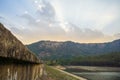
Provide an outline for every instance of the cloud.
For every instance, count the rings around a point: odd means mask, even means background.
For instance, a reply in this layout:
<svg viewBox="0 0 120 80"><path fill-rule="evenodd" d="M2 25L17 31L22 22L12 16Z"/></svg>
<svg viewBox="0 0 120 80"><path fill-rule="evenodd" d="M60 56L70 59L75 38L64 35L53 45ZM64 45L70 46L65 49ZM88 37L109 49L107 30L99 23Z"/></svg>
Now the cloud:
<svg viewBox="0 0 120 80"><path fill-rule="evenodd" d="M118 39L120 39L120 33L116 33L118 34L114 34L114 37Z"/></svg>
<svg viewBox="0 0 120 80"><path fill-rule="evenodd" d="M42 21L36 22L36 21L33 17L28 14L26 14L25 16L24 14L24 18L22 15L22 18L26 19L28 21L28 25L30 29L22 29L22 30L14 28L11 28L12 31L16 33L14 34L17 34L18 38L19 36L21 40L25 43L29 43L34 42L40 40L52 40L63 41L70 40L80 42L102 42L107 40L111 40L113 38L106 35L104 35L101 31L88 29L89 28L83 29L82 29L71 23L62 23L61 24L64 24L65 27L68 27L66 29L62 27L64 25L60 25L60 23L60 22L55 23L53 22L49 23L49 21Z"/></svg>
<svg viewBox="0 0 120 80"><path fill-rule="evenodd" d="M103 27L103 31L107 34L115 34L120 32L120 18L119 16L117 20L116 18L116 20L112 22L104 28Z"/></svg>
<svg viewBox="0 0 120 80"><path fill-rule="evenodd" d="M14 23L10 20L5 17L0 15L0 23L2 23L6 28L10 30L10 27L15 27Z"/></svg>
<svg viewBox="0 0 120 80"><path fill-rule="evenodd" d="M21 40L25 43L29 43L34 42L40 40L52 40L63 41L70 40L80 42L102 42L108 40L112 40L113 38L114 37L103 34L100 30L94 30L87 28L84 29L80 28L74 24L70 22L65 22L67 21L56 19L60 17L57 17L57 14L54 8L49 2L44 1L39 4L38 3L37 1L38 6L39 5L43 5L41 7L41 9L37 9L35 15L36 13L37 17L35 17L29 14L29 12L25 13L20 16L21 19L25 19L27 22L27 24L25 24L29 27L28 28L22 29L13 28L12 26L11 30L16 34L17 34L18 38L19 36Z"/></svg>
<svg viewBox="0 0 120 80"><path fill-rule="evenodd" d="M88 28L92 28L101 30L105 27L109 25L115 20L117 19L115 18L118 18L120 10L119 8L120 6L116 5L120 3L116 0L112 1L114 0L107 1L109 0L90 0L92 1L86 0L74 0L76 1L68 0L70 1L66 0L65 1L63 0L59 1L59 2L55 0L54 1L54 7L57 7L56 12L57 10L59 14L67 20L75 24L80 27L85 28L83 27ZM67 3L69 4L66 4Z"/></svg>
<svg viewBox="0 0 120 80"><path fill-rule="evenodd" d="M99 42L103 42L109 40L113 39L112 38L111 36L106 35L100 31L98 30L93 30L88 28L82 29L78 27L75 25L71 24L70 26L72 26L72 27L71 31L68 32L66 36L66 39L64 40L71 40L79 42L88 42L86 43L93 42L91 43Z"/></svg>
<svg viewBox="0 0 120 80"><path fill-rule="evenodd" d="M41 22L36 22L34 18L28 14L25 14L23 18L23 16L21 16L22 18L27 20L28 21L27 25L30 27L26 28L21 28L15 27L15 25L11 23L12 24L7 24L11 27L8 28L12 31L12 33L16 34L14 35L18 37L16 38L18 38L24 43L28 43L26 44L30 43L40 40L52 40L63 41L70 40L80 42L97 42L102 41L100 42L107 40L112 40L112 37L110 37L105 35L101 32L97 30L93 30L86 28L87 29L82 29L71 23L65 23L65 27L66 26L68 27L68 31L67 32L58 24L60 23L50 23L52 24L50 28L49 24L50 26L49 21L43 22L39 21Z"/></svg>
<svg viewBox="0 0 120 80"><path fill-rule="evenodd" d="M56 16L56 13L53 6L47 1L45 0L43 0L38 4L37 8L38 6L36 13L36 14L41 20L45 20L54 21Z"/></svg>
<svg viewBox="0 0 120 80"><path fill-rule="evenodd" d="M28 11L26 11L22 14L19 17L20 20L24 20L26 24L23 25L23 26L14 24L16 25L9 27L12 32L24 43L26 44L41 40L51 40L64 41L69 40L79 42L102 42L112 40L119 36L117 35L119 34L115 35L107 35L102 32L99 30L93 29L95 30L88 28L81 28L71 22L69 22L65 21L62 17L61 19L60 14L58 18L58 12L56 12L55 8L49 2L45 0L41 0L41 2L37 1L33 2L36 4L37 8L36 13L35 11L35 16L31 15ZM90 13L87 17L87 19L89 18L102 23L102 18L105 17L105 21L103 21L104 22L109 20L111 15L106 16L107 14L106 12L105 16L101 17L98 15L97 14L95 18L94 16L96 15L91 14ZM23 27L24 26L24 28L20 28ZM11 21L10 23L12 24ZM92 15L92 17L90 16ZM16 26L18 27L15 27Z"/></svg>

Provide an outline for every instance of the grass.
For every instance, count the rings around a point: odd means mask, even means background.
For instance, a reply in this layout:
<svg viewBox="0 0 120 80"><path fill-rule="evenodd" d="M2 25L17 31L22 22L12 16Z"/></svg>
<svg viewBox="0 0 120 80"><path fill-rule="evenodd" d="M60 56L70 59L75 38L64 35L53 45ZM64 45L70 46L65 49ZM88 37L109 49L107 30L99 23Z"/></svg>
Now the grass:
<svg viewBox="0 0 120 80"><path fill-rule="evenodd" d="M59 71L49 66L45 66L46 71L47 75L48 76L53 80L80 80L73 77Z"/></svg>

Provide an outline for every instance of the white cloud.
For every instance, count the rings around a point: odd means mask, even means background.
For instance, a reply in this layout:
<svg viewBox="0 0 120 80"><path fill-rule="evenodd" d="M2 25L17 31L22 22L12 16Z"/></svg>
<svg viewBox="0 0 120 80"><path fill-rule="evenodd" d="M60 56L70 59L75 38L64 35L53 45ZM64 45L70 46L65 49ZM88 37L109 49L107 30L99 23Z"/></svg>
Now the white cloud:
<svg viewBox="0 0 120 80"><path fill-rule="evenodd" d="M101 30L107 25L115 20L117 16L117 14L116 10L112 9L113 10L102 10L102 12L98 10L95 10L98 8L94 8L89 5L91 7L86 7L88 6L81 3L84 6L81 8L77 8L82 6L77 6L79 7L75 8L76 5L72 5L74 6L70 7L70 10L66 8L64 11L63 8L65 5L62 7L59 5L51 5L51 3L45 0L41 0L41 2L37 0L34 1L34 2L36 6L36 12L34 12L34 15L30 14L30 12L26 11L20 17L20 19L27 21L25 22L25 26L22 28L21 29L13 27L10 29L25 43L29 43L40 40L60 40L64 41L65 40L69 40L81 42L102 42L110 40L116 39L115 35L108 35L104 34ZM69 20L67 18L66 20L66 16L70 17ZM77 21L76 20L78 21L77 24L72 24ZM69 5L70 4L65 4L67 5ZM97 9L102 9L100 8L99 8ZM66 14L66 15L64 14L65 12ZM80 25L83 24L83 26ZM72 15L72 19L71 17Z"/></svg>
<svg viewBox="0 0 120 80"><path fill-rule="evenodd" d="M23 12L26 14L28 14L28 11Z"/></svg>
<svg viewBox="0 0 120 80"><path fill-rule="evenodd" d="M39 9L42 13L43 11L43 7L44 9L45 5L41 4L38 5L38 11Z"/></svg>
<svg viewBox="0 0 120 80"><path fill-rule="evenodd" d="M65 18L63 17L62 10L61 10L59 5L52 7L54 6L50 4L52 3L44 2L43 3L42 1L42 5L46 5L41 7L41 3L37 5L40 5L40 8L42 8L42 12L41 10L37 10L36 15L38 15L38 17L37 18L30 16L32 15L26 14L22 15L21 17L27 20L28 20L28 25L31 29L28 31L24 31L24 30L20 33L24 33L19 35L25 37L23 38L26 43L35 41L40 40L71 40L81 42L102 42L114 39L115 37L107 35L104 34L101 30L104 26L108 24L114 20L116 16L114 15L115 13L109 10L104 12L104 13L94 11L94 10L85 12L85 14L82 14L81 19L81 20L85 22L86 23L87 21L89 26L92 22L94 25L94 29L89 29L92 27L81 28L69 22L65 21ZM35 36L33 37L31 39L31 36ZM26 40L29 39L29 41ZM27 35L24 35L25 34Z"/></svg>
<svg viewBox="0 0 120 80"><path fill-rule="evenodd" d="M34 3L39 3L37 2L39 1L35 0Z"/></svg>
<svg viewBox="0 0 120 80"><path fill-rule="evenodd" d="M25 15L21 16L23 18L29 21L28 22L29 29L25 29L19 30L21 29L11 28L11 29L16 35L17 33L18 38L19 36L21 40L25 43L29 43L40 40L59 40L57 41L61 40L59 41L69 40L81 42L100 42L113 39L113 38L103 34L101 31L88 29L89 28L83 29L82 29L71 23L66 22L62 23L58 22L57 23L53 22L50 23L48 19L48 21L39 21L39 18L38 21L40 22L36 22L36 21L33 17L28 14L23 14ZM59 25L60 24L62 25Z"/></svg>
<svg viewBox="0 0 120 80"><path fill-rule="evenodd" d="M117 17L118 19L119 13L119 9L120 5L119 7L116 2L118 1L111 1L92 0L91 1L87 0L74 0L76 1L70 0L61 0L59 1L53 0L52 4L55 8L57 16L63 20L65 19L66 20L69 22L71 22L75 24L81 28L89 28L101 30L105 27L112 23Z"/></svg>

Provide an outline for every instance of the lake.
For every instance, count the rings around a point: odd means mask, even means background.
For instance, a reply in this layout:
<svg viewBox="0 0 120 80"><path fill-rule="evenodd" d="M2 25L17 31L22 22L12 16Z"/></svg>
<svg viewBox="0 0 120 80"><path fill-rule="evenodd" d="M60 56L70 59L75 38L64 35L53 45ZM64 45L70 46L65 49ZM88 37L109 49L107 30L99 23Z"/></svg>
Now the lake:
<svg viewBox="0 0 120 80"><path fill-rule="evenodd" d="M89 80L120 80L120 72L73 72L73 74L86 78Z"/></svg>
<svg viewBox="0 0 120 80"><path fill-rule="evenodd" d="M66 67L66 71L76 75L80 76L89 80L120 80L120 67L105 67L91 66L64 66Z"/></svg>

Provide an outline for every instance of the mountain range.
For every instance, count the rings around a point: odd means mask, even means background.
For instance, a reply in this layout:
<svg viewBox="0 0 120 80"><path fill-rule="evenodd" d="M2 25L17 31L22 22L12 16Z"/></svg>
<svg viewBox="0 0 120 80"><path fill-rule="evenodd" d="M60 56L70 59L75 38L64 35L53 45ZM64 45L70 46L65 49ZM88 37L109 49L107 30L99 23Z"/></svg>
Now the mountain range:
<svg viewBox="0 0 120 80"><path fill-rule="evenodd" d="M79 56L94 56L108 54L114 52L120 52L120 39L116 40L115 40L111 42L101 43L78 43L70 41L63 42L51 41L41 41L37 42L27 45L28 48L38 56L41 58L44 58L42 59L47 58L57 59L64 58L69 58Z"/></svg>

